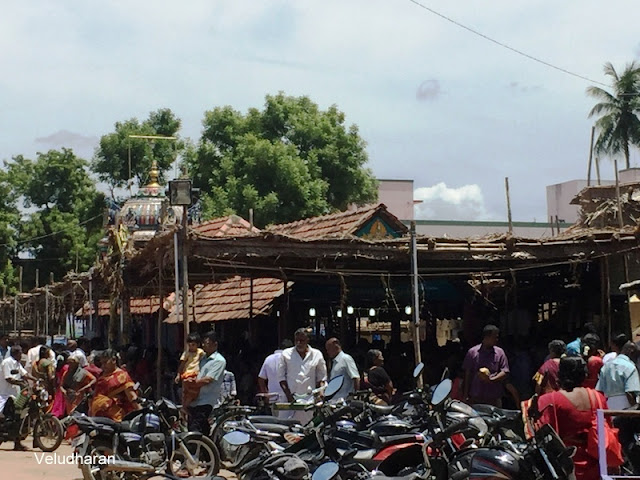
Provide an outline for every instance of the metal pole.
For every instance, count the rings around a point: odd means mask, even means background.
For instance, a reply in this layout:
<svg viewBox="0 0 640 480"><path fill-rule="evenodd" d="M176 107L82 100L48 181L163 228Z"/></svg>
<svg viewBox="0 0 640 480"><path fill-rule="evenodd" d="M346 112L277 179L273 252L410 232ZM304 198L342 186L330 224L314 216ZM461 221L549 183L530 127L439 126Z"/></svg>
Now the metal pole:
<svg viewBox="0 0 640 480"><path fill-rule="evenodd" d="M14 335L16 334L18 330L17 327L17 293L14 297Z"/></svg>
<svg viewBox="0 0 640 480"><path fill-rule="evenodd" d="M174 257L175 269L174 273L175 283L175 295L174 312L176 323L178 322L179 316L179 300L180 296L179 277L179 257L178 234L176 230L174 233ZM185 336L185 342L186 340L186 334Z"/></svg>
<svg viewBox="0 0 640 480"><path fill-rule="evenodd" d="M188 270L188 264L187 251L186 247L188 235L187 228L188 230L188 221L187 217L188 213L187 205L183 206L182 231L183 238L182 247L183 275L183 284L182 288L183 294L183 317L184 339L184 349L187 350L187 337L189 333L188 304L188 291L189 287Z"/></svg>
<svg viewBox="0 0 640 480"><path fill-rule="evenodd" d="M599 161L598 157L595 158L595 162L597 181L597 185L601 185L600 170L599 165Z"/></svg>
<svg viewBox="0 0 640 480"><path fill-rule="evenodd" d="M45 287L45 326L44 324L45 335L48 336L49 334L49 287L47 284Z"/></svg>
<svg viewBox="0 0 640 480"><path fill-rule="evenodd" d="M420 333L419 329L420 325L419 297L418 282L417 244L416 235L416 224L413 220L410 227L411 241L411 268L412 290L412 305L413 325L414 329L413 333L415 356L415 361L416 365L421 363ZM423 386L422 376L417 377L417 384L418 388L422 388Z"/></svg>
<svg viewBox="0 0 640 480"><path fill-rule="evenodd" d="M159 253L159 288L158 295L159 301L157 331L157 354L156 377L156 399L162 398L162 372L163 350L162 343L163 313L163 255Z"/></svg>
<svg viewBox="0 0 640 480"><path fill-rule="evenodd" d="M511 236L513 234L513 230L512 217L510 201L509 186L509 181L508 177L505 177L505 182L506 196L507 202L508 224L508 231Z"/></svg>

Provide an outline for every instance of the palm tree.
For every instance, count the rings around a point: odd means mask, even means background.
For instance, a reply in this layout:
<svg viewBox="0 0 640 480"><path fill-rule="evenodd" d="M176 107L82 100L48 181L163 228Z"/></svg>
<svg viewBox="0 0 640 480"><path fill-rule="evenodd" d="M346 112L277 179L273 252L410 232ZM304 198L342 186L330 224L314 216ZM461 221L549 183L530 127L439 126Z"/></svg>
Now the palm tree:
<svg viewBox="0 0 640 480"><path fill-rule="evenodd" d="M637 115L640 111L640 66L634 61L626 65L622 75L618 75L611 63L607 62L604 67L604 74L613 78L613 94L599 87L591 86L587 88L587 94L599 100L589 113L589 117L598 116L595 126L598 132L598 136L595 146L595 152L612 156L623 152L626 162L626 168L630 168L630 145L640 145L640 119Z"/></svg>

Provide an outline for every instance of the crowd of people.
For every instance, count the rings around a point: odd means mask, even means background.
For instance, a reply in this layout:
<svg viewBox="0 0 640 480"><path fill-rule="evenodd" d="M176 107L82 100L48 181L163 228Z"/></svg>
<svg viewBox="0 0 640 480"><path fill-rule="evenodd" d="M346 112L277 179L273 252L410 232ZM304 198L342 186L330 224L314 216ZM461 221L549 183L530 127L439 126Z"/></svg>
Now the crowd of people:
<svg viewBox="0 0 640 480"><path fill-rule="evenodd" d="M499 346L500 330L491 324L485 327L479 345L467 346L461 338L433 352L423 352L426 379L429 384L446 366L453 381L452 397L466 402L517 407L534 393L540 394L539 403L544 410L544 421L553 425L567 444L578 448L575 460L578 478L591 479L588 473L597 461L586 453L583 436L591 426L592 412L600 406L617 410L636 407L640 393L640 377L638 371L639 348L623 334L614 336L606 353L593 325L587 323L582 334L569 343L555 338L548 343L545 357L536 361L530 352L517 341L508 354ZM243 403L250 403L256 393L269 393L273 401L281 403L291 402L341 374L345 380L336 398L345 398L354 390L367 389L371 391L370 401L379 404L392 404L396 393L412 389L413 350L411 344L387 345L362 341L345 352L339 338L328 338L323 345L325 354L318 348L311 347L309 330L300 329L295 332L293 341L286 339L279 349L259 361L255 351L239 349L228 366L215 333L191 334L187 339L188 347L176 361L167 394L177 396L192 430L208 431L210 415L215 407L226 399L239 397ZM0 379L0 413L9 397L17 395L20 379L41 380L53 397L52 413L61 418L79 409L91 415L104 416L119 421L129 412L139 408L137 382L143 387L151 385L155 353L149 352L139 353L137 349L99 350L86 339L71 340L65 345L46 346L44 338L36 337L30 346L11 343L6 335L0 338L0 358L3 364ZM284 417L294 417L303 422L310 419L309 411L283 410L275 413ZM231 370L240 374L239 384Z"/></svg>

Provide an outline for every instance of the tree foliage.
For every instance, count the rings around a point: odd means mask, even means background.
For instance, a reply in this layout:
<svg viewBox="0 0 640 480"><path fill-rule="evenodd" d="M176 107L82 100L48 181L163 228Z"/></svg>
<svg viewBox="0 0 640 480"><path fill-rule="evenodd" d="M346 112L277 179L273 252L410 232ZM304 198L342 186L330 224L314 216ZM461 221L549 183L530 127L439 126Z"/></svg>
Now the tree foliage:
<svg viewBox="0 0 640 480"><path fill-rule="evenodd" d="M20 217L17 205L15 190L9 179L8 173L4 170L0 170L0 289L5 289L9 293L14 293L16 282L15 270L11 259L15 254L17 245L16 232L16 227L19 223Z"/></svg>
<svg viewBox="0 0 640 480"><path fill-rule="evenodd" d="M595 146L596 153L605 154L612 157L621 153L625 156L626 168L630 168L630 145L640 146L640 119L638 115L640 111L640 66L635 62L628 63L620 76L611 63L607 62L604 67L604 74L612 78L612 92L593 86L587 88L587 94L599 101L589 113L589 117L598 117L595 125L598 132L598 136Z"/></svg>
<svg viewBox="0 0 640 480"><path fill-rule="evenodd" d="M27 252L37 261L43 271L53 272L56 277L60 278L70 270L75 270L76 261L80 270L86 270L94 264L97 247L97 243L103 234L102 227L104 204L104 195L97 190L87 170L88 162L76 156L72 150L63 148L62 150L51 150L46 153L38 153L35 161L21 156L14 157L12 162L6 164L9 182L13 185L15 194L22 198L23 206L30 210L18 225L18 237L20 241L18 252Z"/></svg>
<svg viewBox="0 0 640 480"><path fill-rule="evenodd" d="M245 216L251 207L254 211L257 225L286 222L343 209L354 203L360 205L374 201L377 197L376 182L370 170L364 167L368 159L364 142L355 125L345 126L345 115L334 105L323 111L306 96L292 97L280 93L274 96L267 95L263 111L252 108L245 115L228 106L216 108L205 113L203 133L197 148L184 156L195 186L202 189L205 216L222 215L233 212Z"/></svg>
<svg viewBox="0 0 640 480"><path fill-rule="evenodd" d="M115 123L115 131L101 137L100 143L92 162L92 169L98 176L100 180L106 182L112 187L125 187L130 178L129 165L129 157L131 164L131 179L136 178L139 186L146 183L152 160L157 161L161 176L170 168L178 153L185 146L181 140L153 140L133 138L129 135L177 136L181 126L181 122L170 109L165 108L150 113L148 118L141 123L135 118Z"/></svg>

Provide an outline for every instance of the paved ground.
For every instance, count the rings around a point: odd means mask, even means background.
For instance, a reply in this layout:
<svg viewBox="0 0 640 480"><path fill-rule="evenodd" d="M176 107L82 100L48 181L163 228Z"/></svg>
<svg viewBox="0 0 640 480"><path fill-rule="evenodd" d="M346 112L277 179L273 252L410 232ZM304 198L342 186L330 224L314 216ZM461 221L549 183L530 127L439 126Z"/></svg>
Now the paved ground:
<svg viewBox="0 0 640 480"><path fill-rule="evenodd" d="M74 464L61 464L65 457L73 453L71 446L65 442L53 453L44 453L36 448L32 448L32 440L29 438L22 443L30 449L25 452L13 452L13 442L4 443L0 444L0 478L11 480L38 480L42 479L53 480L82 480L81 470ZM230 480L235 480L235 476L230 472L224 470L219 473ZM56 459L59 464L47 464L47 457L51 463Z"/></svg>
<svg viewBox="0 0 640 480"><path fill-rule="evenodd" d="M83 479L80 470L75 464L71 465L56 464L54 465L46 465L46 455L53 460L54 455L58 458L73 454L70 444L63 443L57 451L48 454L44 454L38 449L31 448L33 443L29 437L24 443L25 446L29 447L29 451L23 452L17 452L13 451L13 442L2 443L0 446L0 477L15 480L38 480L42 479L53 480L70 480ZM37 460L41 460L40 465Z"/></svg>

